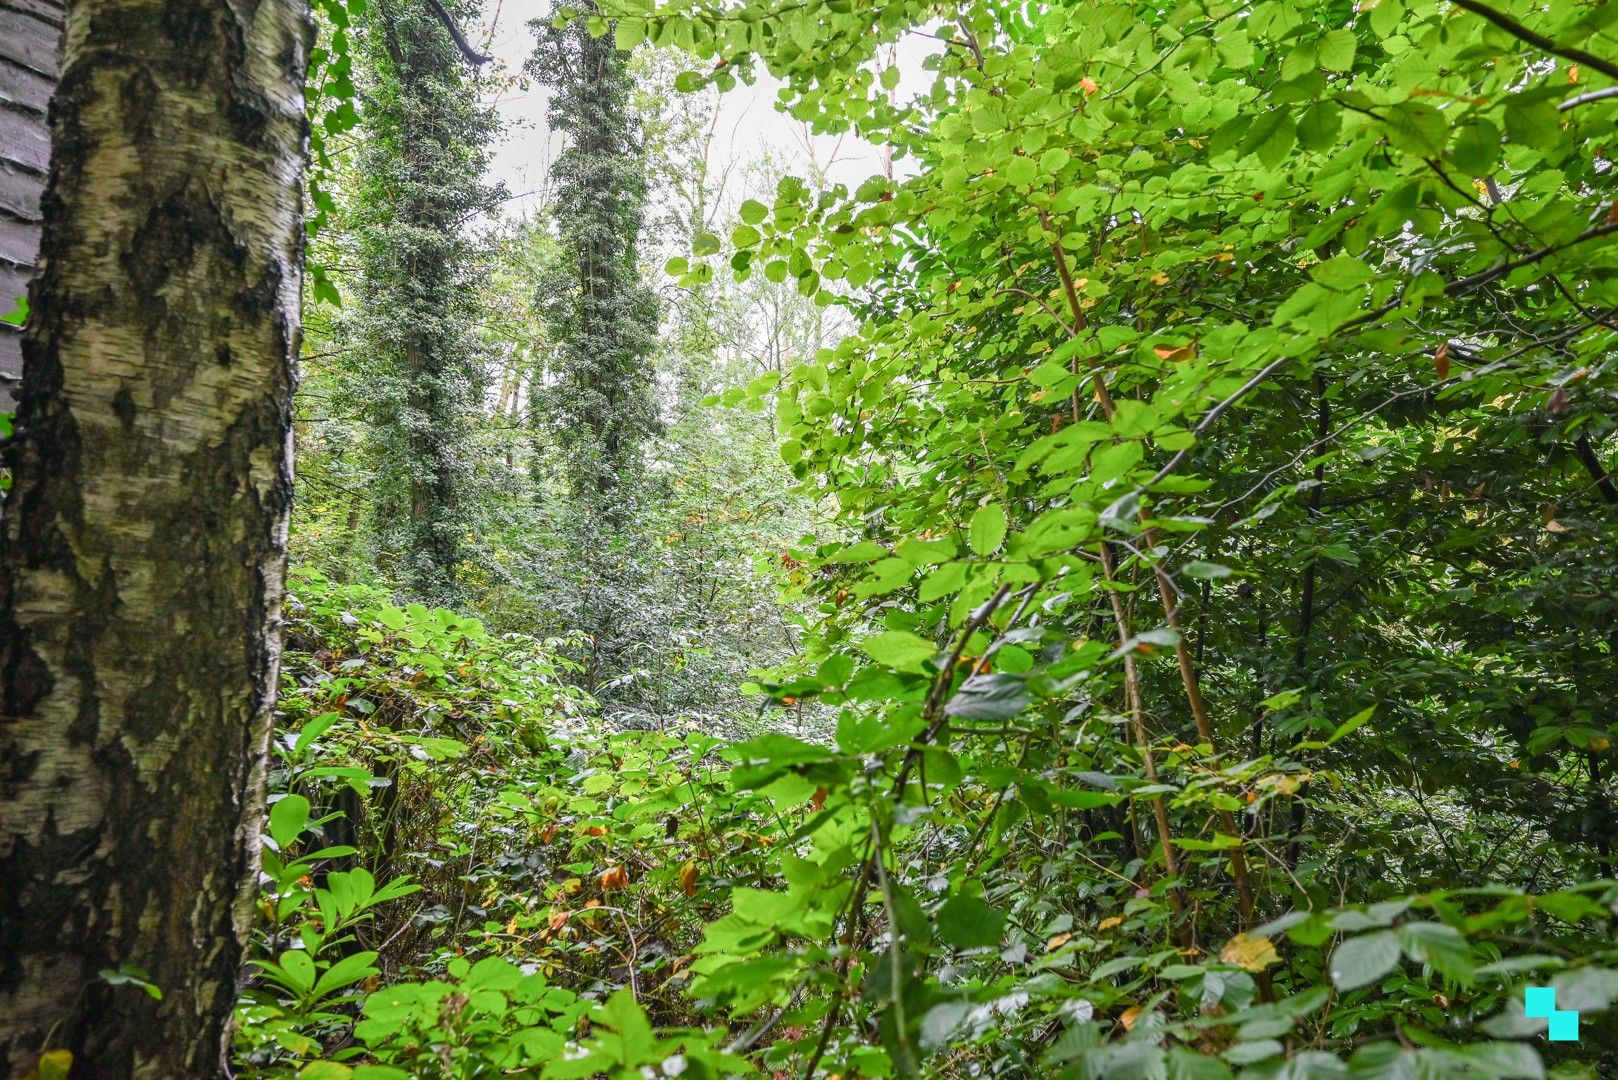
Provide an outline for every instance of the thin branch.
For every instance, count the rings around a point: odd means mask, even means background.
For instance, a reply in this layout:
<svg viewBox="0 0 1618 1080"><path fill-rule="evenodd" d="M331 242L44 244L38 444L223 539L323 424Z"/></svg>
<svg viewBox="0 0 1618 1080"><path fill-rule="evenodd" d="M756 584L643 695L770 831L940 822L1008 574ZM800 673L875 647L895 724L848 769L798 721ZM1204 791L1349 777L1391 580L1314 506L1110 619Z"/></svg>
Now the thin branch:
<svg viewBox="0 0 1618 1080"><path fill-rule="evenodd" d="M1148 782L1154 785L1158 783L1158 775L1144 719L1144 708L1133 644L1133 629L1116 587L1107 590L1120 649L1124 650L1125 695L1132 728ZM1196 926L1184 923L1186 905L1181 887L1177 882L1180 875L1164 798L1161 793L1155 793L1151 800L1152 813L1157 830L1166 875L1172 883L1169 888L1171 907L1176 918L1175 935L1182 945L1190 945ZM1103 575L1109 586L1115 582L1115 565L1105 539L1099 545Z"/></svg>
<svg viewBox="0 0 1618 1080"><path fill-rule="evenodd" d="M1557 111L1566 111L1581 105L1607 99L1618 96L1618 87L1609 87L1583 93L1560 103Z"/></svg>
<svg viewBox="0 0 1618 1080"><path fill-rule="evenodd" d="M1576 62L1618 80L1618 65L1580 48L1561 45L1549 38L1530 29L1518 21L1475 0L1453 0L1456 6L1482 17L1513 36L1545 52Z"/></svg>
<svg viewBox="0 0 1618 1080"><path fill-rule="evenodd" d="M475 67L488 63L492 57L479 52L468 41L440 0L425 0L429 7L443 25L465 60Z"/></svg>

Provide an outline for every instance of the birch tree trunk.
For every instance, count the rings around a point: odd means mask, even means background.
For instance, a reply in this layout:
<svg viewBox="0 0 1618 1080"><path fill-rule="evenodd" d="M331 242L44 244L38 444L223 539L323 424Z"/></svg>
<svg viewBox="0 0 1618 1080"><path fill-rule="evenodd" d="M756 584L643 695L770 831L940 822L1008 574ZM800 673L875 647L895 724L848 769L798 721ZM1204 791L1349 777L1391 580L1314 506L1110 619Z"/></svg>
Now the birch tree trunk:
<svg viewBox="0 0 1618 1080"><path fill-rule="evenodd" d="M291 493L290 419L299 323L302 234L299 203L305 140L303 86L313 30L305 0L71 0L65 24L62 77L52 108L53 154L12 463L14 473L0 553L0 1076L23 1075L46 1048L72 1051L74 1077L178 1079L216 1074L252 918ZM144 971L163 998L99 977L123 964Z"/></svg>

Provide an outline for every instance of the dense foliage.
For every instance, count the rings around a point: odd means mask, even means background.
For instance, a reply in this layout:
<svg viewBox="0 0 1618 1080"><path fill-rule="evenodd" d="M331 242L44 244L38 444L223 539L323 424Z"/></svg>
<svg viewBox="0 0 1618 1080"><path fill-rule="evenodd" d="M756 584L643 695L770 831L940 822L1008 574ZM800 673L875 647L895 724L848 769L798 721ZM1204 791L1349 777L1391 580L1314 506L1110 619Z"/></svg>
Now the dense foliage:
<svg viewBox="0 0 1618 1080"><path fill-rule="evenodd" d="M333 40L310 98L326 136L355 133L348 160L322 137L307 387L299 413L302 498L255 967L237 1016L241 1076L1045 1075L1081 1078L1601 1077L1618 1066L1602 1013L1618 1000L1613 739L1618 483L1610 475L1618 273L1612 163L1614 6L1595 2L1191 0L1176 5L603 0L542 17L529 76L547 89L561 145L544 214L503 222L483 174L495 121L448 30L471 6L323 5ZM767 73L791 119L888 148L895 167L852 187L764 161L733 186L711 164L716 101ZM1587 1014L1579 1043L1549 1042L1522 1003L1528 984ZM920 41L928 59L899 64L895 45Z"/></svg>

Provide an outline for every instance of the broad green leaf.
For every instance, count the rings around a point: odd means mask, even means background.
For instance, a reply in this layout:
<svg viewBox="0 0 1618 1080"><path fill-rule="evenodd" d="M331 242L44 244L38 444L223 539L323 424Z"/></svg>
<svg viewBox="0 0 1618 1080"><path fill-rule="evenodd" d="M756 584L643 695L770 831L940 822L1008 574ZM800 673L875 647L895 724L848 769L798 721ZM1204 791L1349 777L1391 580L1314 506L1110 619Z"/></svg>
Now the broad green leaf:
<svg viewBox="0 0 1618 1080"><path fill-rule="evenodd" d="M973 948L993 946L1000 943L1006 915L976 897L965 895L957 895L946 900L937 913L938 934L943 941L960 948Z"/></svg>
<svg viewBox="0 0 1618 1080"><path fill-rule="evenodd" d="M308 821L311 808L308 798L297 794L291 794L283 797L271 805L269 812L269 832L277 847L284 850L295 843Z"/></svg>
<svg viewBox="0 0 1618 1080"><path fill-rule="evenodd" d="M980 507L973 515L969 528L969 544L973 552L981 556L988 556L998 550L1004 540L1007 530L1007 517L1004 509L997 501Z"/></svg>
<svg viewBox="0 0 1618 1080"><path fill-rule="evenodd" d="M1029 706L1031 699L1025 680L1012 674L975 675L968 679L945 705L945 713L963 719L988 720L1005 720L1017 715Z"/></svg>
<svg viewBox="0 0 1618 1080"><path fill-rule="evenodd" d="M1357 41L1352 29L1340 28L1328 32L1320 40L1318 47L1318 60L1321 67L1329 71L1345 72L1352 68Z"/></svg>
<svg viewBox="0 0 1618 1080"><path fill-rule="evenodd" d="M1401 954L1399 936L1392 931L1380 931L1346 939L1334 951L1331 957L1329 970L1332 981L1341 990L1350 990L1369 984L1391 971L1398 962Z"/></svg>
<svg viewBox="0 0 1618 1080"><path fill-rule="evenodd" d="M939 650L932 642L906 631L885 631L861 642L861 648L875 661L901 671L916 672L922 671L926 662L932 660Z"/></svg>

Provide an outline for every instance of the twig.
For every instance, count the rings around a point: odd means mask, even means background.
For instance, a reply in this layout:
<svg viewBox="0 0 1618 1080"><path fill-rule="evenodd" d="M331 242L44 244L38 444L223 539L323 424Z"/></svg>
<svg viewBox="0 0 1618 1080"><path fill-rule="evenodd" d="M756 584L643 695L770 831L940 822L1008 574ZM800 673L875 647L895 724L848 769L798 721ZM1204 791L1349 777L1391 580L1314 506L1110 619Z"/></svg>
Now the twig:
<svg viewBox="0 0 1618 1080"><path fill-rule="evenodd" d="M1618 87L1609 87L1583 93L1562 102L1558 105L1558 111L1566 111L1581 105L1607 99L1618 96Z"/></svg>
<svg viewBox="0 0 1618 1080"><path fill-rule="evenodd" d="M1453 0L1456 6L1482 17L1513 36L1546 52L1579 63L1618 80L1618 65L1580 48L1561 45L1549 38L1530 29L1518 21L1475 0Z"/></svg>
<svg viewBox="0 0 1618 1080"><path fill-rule="evenodd" d="M1117 588L1108 588L1107 593L1112 609L1120 648L1124 649L1125 695L1138 750L1141 755L1146 776L1150 784L1158 784L1158 775L1144 719L1144 709L1132 643L1133 632ZM1150 801L1162 853L1165 873L1172 881L1180 876L1163 794L1157 792ZM1178 884L1170 886L1170 901L1177 922L1176 933L1183 944L1189 944L1187 934L1195 929L1184 926L1185 900ZM1115 564L1104 539L1099 546L1104 578L1109 585L1115 583Z"/></svg>
<svg viewBox="0 0 1618 1080"><path fill-rule="evenodd" d="M466 61L474 66L482 66L493 58L480 52L473 48L440 0L426 0L427 4L443 25Z"/></svg>

